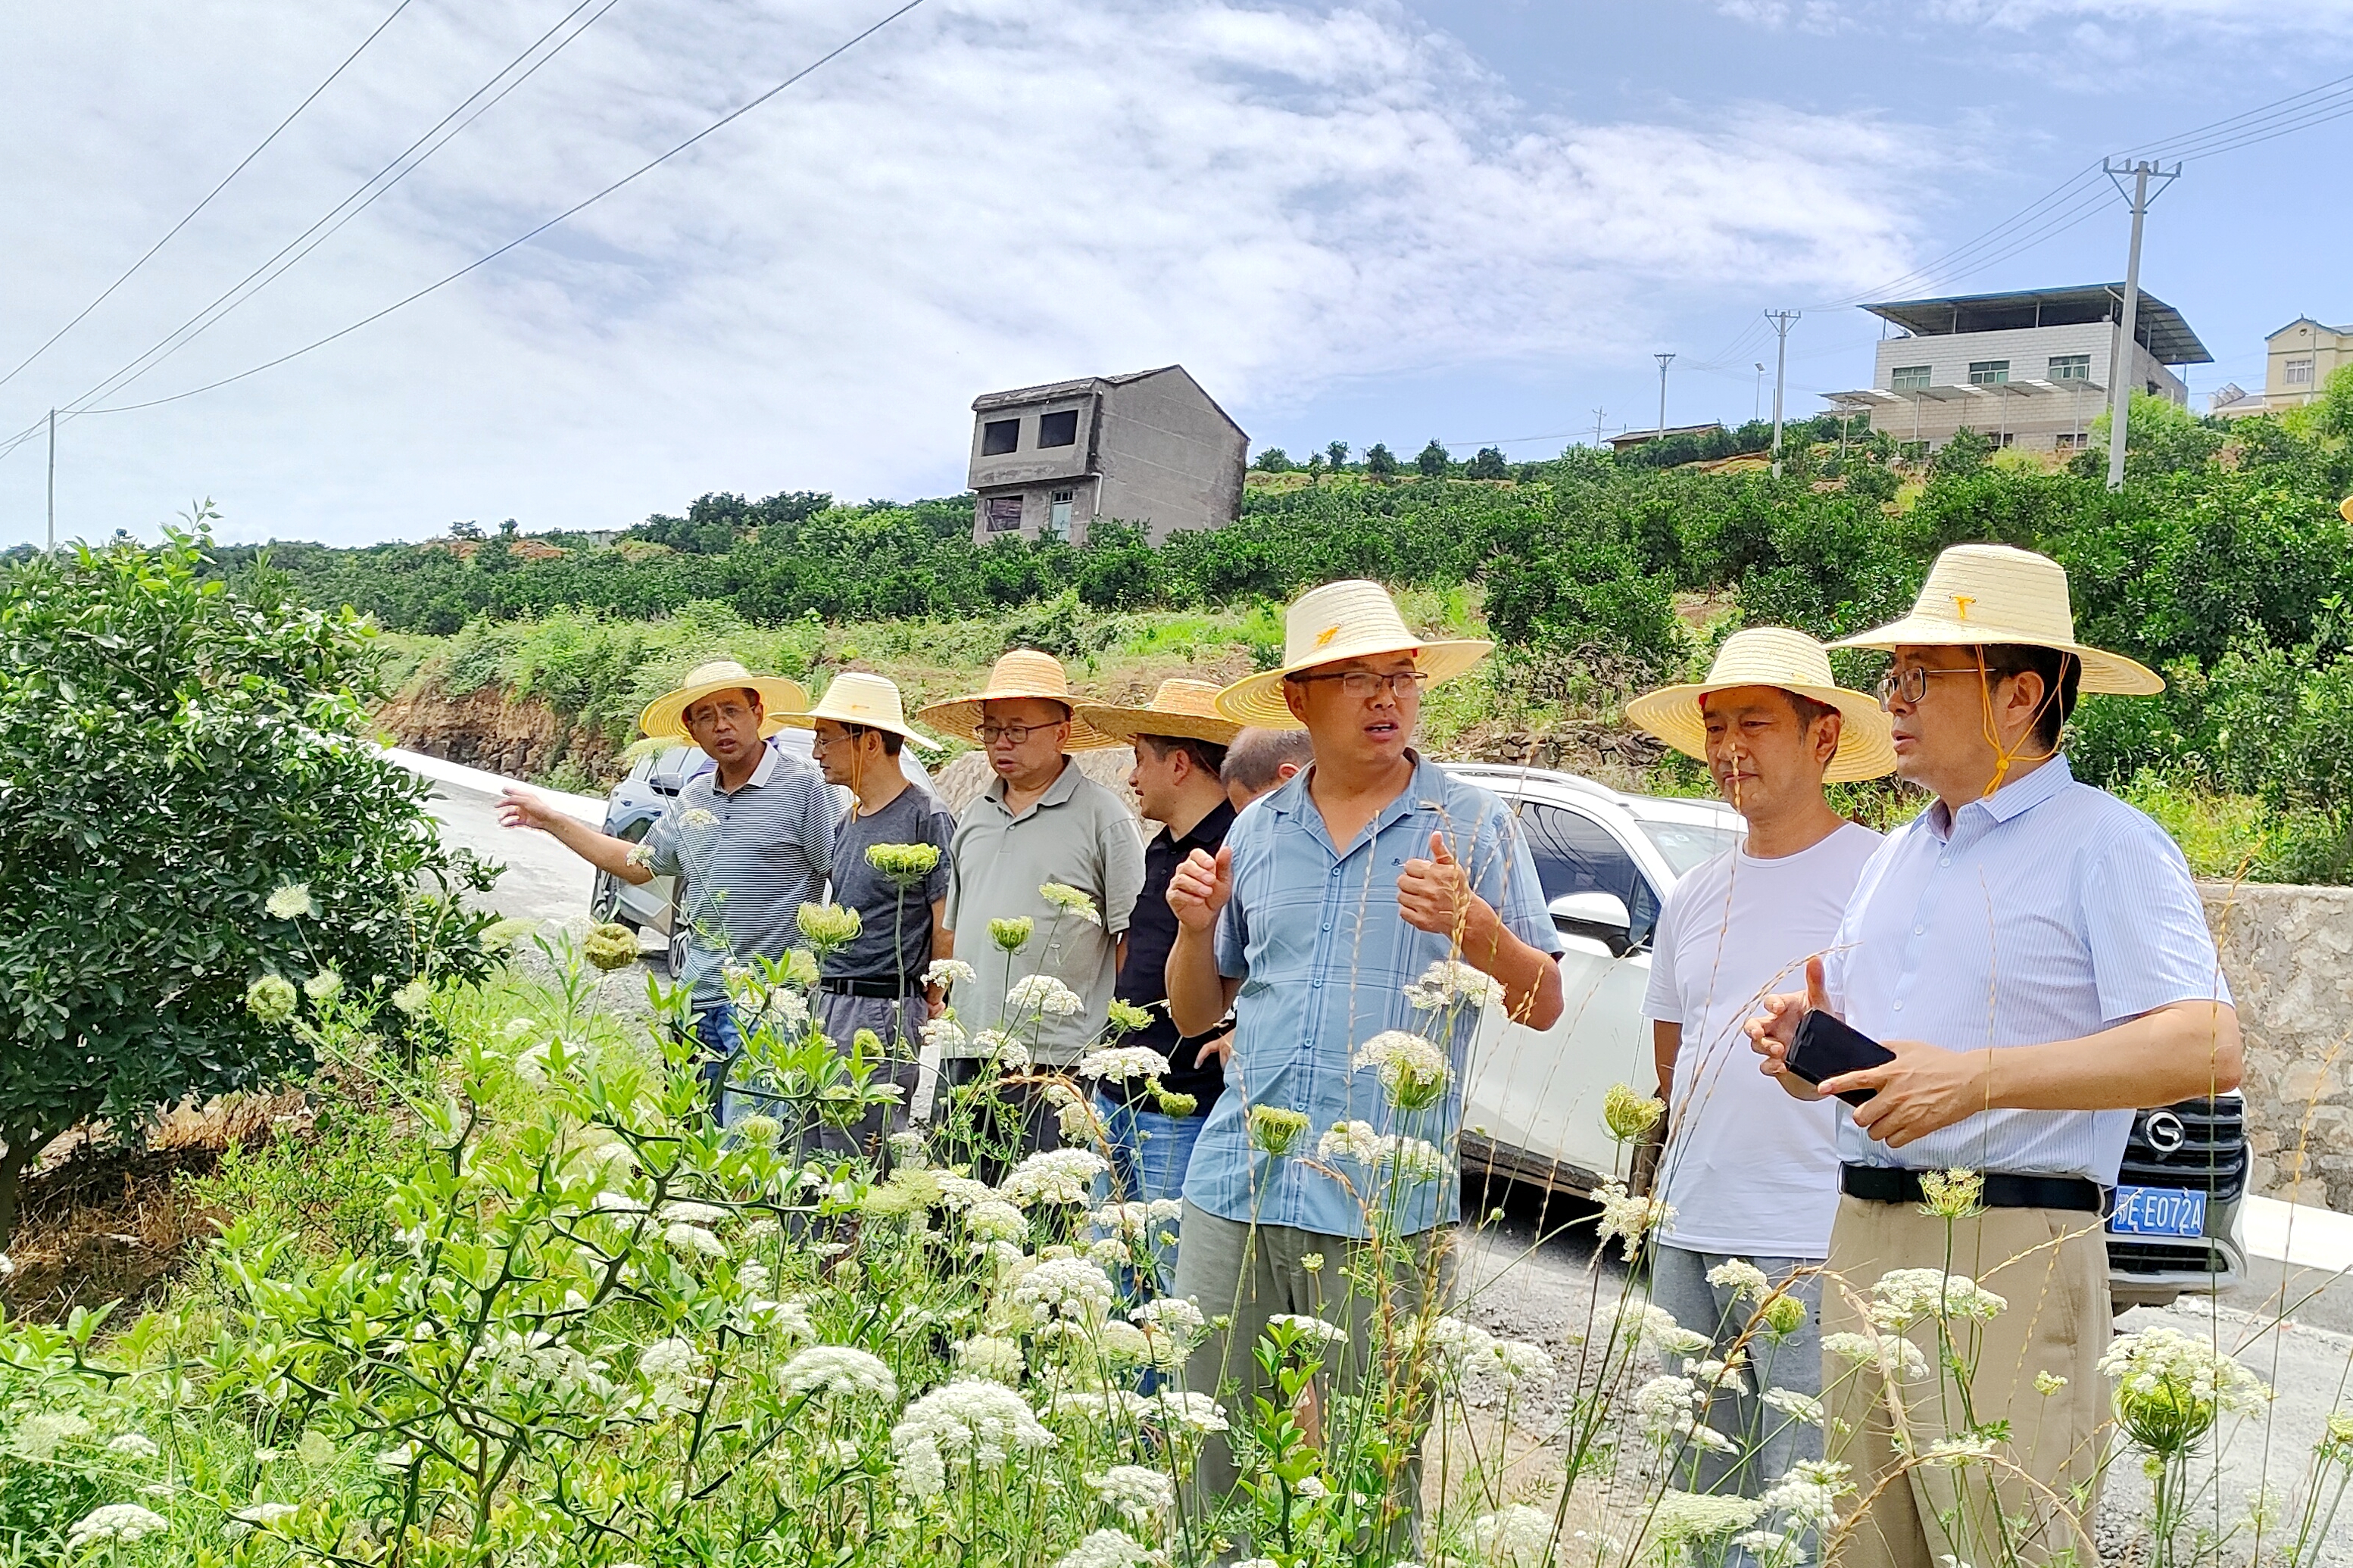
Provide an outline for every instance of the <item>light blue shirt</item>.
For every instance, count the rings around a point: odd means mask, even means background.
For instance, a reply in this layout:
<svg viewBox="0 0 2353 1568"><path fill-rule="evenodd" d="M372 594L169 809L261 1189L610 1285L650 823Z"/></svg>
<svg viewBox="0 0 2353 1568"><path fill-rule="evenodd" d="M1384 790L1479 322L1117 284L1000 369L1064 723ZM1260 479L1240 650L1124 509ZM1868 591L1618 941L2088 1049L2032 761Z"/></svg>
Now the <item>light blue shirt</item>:
<svg viewBox="0 0 2353 1568"><path fill-rule="evenodd" d="M2074 781L2063 754L1951 816L1938 801L1893 834L1862 871L1824 969L1831 1004L1852 1026L1875 1038L1910 1038L1960 1051L2081 1038L2179 1001L2231 999L2201 902L2180 849L2149 817L2104 792ZM1923 1170L1942 1167L2080 1177L2115 1185L2134 1112L1984 1110L1897 1150L1868 1138L1841 1108L1838 1145L1844 1162Z"/></svg>
<svg viewBox="0 0 2353 1568"><path fill-rule="evenodd" d="M1233 893L1216 931L1219 973L1242 982L1235 1004L1236 1031L1227 1085L1203 1127L1188 1168L1184 1195L1198 1207L1235 1222L1285 1226L1338 1237L1366 1237L1368 1211L1382 1227L1410 1235L1457 1217L1456 1149L1462 1074L1477 1016L1468 1005L1435 1015L1412 1008L1403 988L1453 953L1451 939L1405 922L1396 887L1407 859L1428 857L1430 835L1442 832L1474 889L1520 940L1552 954L1562 952L1531 856L1509 811L1498 797L1412 752L1413 778L1343 854L1308 794L1311 768L1240 814L1229 834ZM1364 1043L1385 1030L1418 1032L1448 1050L1455 1070L1443 1101L1421 1111L1399 1113L1388 1103L1376 1068L1351 1065ZM1334 1125L1353 1121L1433 1143L1446 1154L1444 1175L1390 1184L1354 1159L1317 1160L1317 1143ZM1309 1124L1282 1158L1251 1148L1247 1113L1255 1106L1305 1112Z"/></svg>

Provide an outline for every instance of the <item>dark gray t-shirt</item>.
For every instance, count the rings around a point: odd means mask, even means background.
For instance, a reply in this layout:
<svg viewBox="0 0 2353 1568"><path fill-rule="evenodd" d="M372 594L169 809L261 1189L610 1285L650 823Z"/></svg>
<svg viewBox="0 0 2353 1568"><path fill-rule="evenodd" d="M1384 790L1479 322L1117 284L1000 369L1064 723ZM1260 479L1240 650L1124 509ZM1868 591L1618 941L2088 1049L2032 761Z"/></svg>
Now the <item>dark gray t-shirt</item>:
<svg viewBox="0 0 2353 1568"><path fill-rule="evenodd" d="M827 959L822 971L826 978L889 980L903 975L911 990L918 987L931 958L931 905L946 897L950 879L949 852L955 823L935 797L912 783L880 811L868 815L851 814L836 827L832 871L833 901L857 910L862 920L860 936ZM939 863L926 879L904 893L867 862L867 848L881 844L931 844L940 850ZM894 962L892 947L895 928L900 942L900 958Z"/></svg>

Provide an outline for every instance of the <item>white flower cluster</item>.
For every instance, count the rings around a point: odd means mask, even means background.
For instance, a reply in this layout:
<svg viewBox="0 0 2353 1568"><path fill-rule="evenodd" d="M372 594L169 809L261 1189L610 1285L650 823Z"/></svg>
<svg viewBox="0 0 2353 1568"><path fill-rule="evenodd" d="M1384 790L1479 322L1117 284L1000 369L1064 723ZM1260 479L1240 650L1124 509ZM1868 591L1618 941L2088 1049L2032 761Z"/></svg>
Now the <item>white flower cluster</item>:
<svg viewBox="0 0 2353 1568"><path fill-rule="evenodd" d="M1509 1503L1492 1513L1477 1517L1470 1530L1470 1542L1479 1562L1490 1568L1538 1568L1551 1558L1555 1521L1551 1515L1522 1503Z"/></svg>
<svg viewBox="0 0 2353 1568"><path fill-rule="evenodd" d="M1403 987L1403 994L1412 1007L1421 1011L1437 1012L1461 1002L1476 1008L1503 1002L1504 990L1494 979L1467 963L1455 960L1443 960L1431 964L1418 980Z"/></svg>
<svg viewBox="0 0 2353 1568"><path fill-rule="evenodd" d="M1303 1340L1310 1343L1335 1345L1346 1343L1349 1337L1346 1331L1319 1317L1301 1314L1274 1314L1268 1319L1268 1328L1288 1327L1296 1331Z"/></svg>
<svg viewBox="0 0 2353 1568"><path fill-rule="evenodd" d="M1378 1133L1369 1122L1353 1120L1329 1127L1317 1142L1317 1158L1328 1162L1345 1158L1371 1167L1393 1169L1401 1178L1410 1181L1435 1179L1445 1172L1445 1155L1437 1146L1421 1138Z"/></svg>
<svg viewBox="0 0 2353 1568"><path fill-rule="evenodd" d="M1116 1291L1101 1266L1088 1258L1068 1258L1044 1260L1016 1283L1012 1293L1014 1303L1027 1310L1033 1322L1064 1321L1093 1326L1104 1324L1116 1300Z"/></svg>
<svg viewBox="0 0 2353 1568"><path fill-rule="evenodd" d="M1058 977L1037 973L1015 982L1006 994L1008 1012L1018 1016L1034 1013L1060 1016L1075 1015L1082 1009L1083 1000Z"/></svg>
<svg viewBox="0 0 2353 1568"><path fill-rule="evenodd" d="M1725 1536L1752 1525L1764 1512L1763 1501L1732 1495L1706 1494L1667 1489L1655 1503L1652 1524L1661 1542L1688 1542Z"/></svg>
<svg viewBox="0 0 2353 1568"><path fill-rule="evenodd" d="M1766 1509L1780 1516L1784 1524L1799 1532L1818 1532L1828 1528L1836 1518L1839 1500L1854 1489L1849 1465L1836 1462L1803 1462L1788 1472L1764 1492L1759 1500Z"/></svg>
<svg viewBox="0 0 2353 1568"><path fill-rule="evenodd" d="M1766 1390L1761 1396L1762 1404L1788 1415L1799 1424L1809 1426L1821 1426L1825 1420L1827 1410L1820 1400L1800 1391L1776 1385Z"/></svg>
<svg viewBox="0 0 2353 1568"><path fill-rule="evenodd" d="M1191 1348L1207 1331L1207 1321L1191 1299L1164 1297L1155 1299L1133 1310L1129 1316L1149 1337L1169 1341L1179 1353Z"/></svg>
<svg viewBox="0 0 2353 1568"><path fill-rule="evenodd" d="M133 1542L145 1537L169 1533L170 1521L141 1505L124 1503L99 1506L69 1527L66 1545L70 1554L101 1541Z"/></svg>
<svg viewBox="0 0 2353 1568"><path fill-rule="evenodd" d="M1487 1379L1512 1390L1524 1384L1549 1383L1556 1372L1549 1352L1540 1345L1522 1341L1500 1339L1466 1320L1446 1314L1432 1321L1426 1331L1427 1342L1440 1363L1451 1375L1462 1380Z"/></svg>
<svg viewBox="0 0 2353 1568"><path fill-rule="evenodd" d="M1018 1384L1026 1368L1019 1343L1013 1339L983 1334L958 1343L954 1356L961 1372L971 1377L1011 1384Z"/></svg>
<svg viewBox="0 0 2353 1568"><path fill-rule="evenodd" d="M1689 1356L1705 1352L1713 1345L1707 1335L1682 1327L1669 1311L1653 1304L1644 1303L1623 1321L1622 1330L1630 1343L1662 1356Z"/></svg>
<svg viewBox="0 0 2353 1568"><path fill-rule="evenodd" d="M1175 1506L1175 1487L1170 1476L1164 1471L1138 1465L1114 1465L1103 1474L1087 1476L1087 1483L1106 1504L1126 1515L1139 1525Z"/></svg>
<svg viewBox="0 0 2353 1568"><path fill-rule="evenodd" d="M930 962L924 973L923 983L925 987L947 986L977 981L977 973L974 967L965 961L954 959L940 959Z"/></svg>
<svg viewBox="0 0 2353 1568"><path fill-rule="evenodd" d="M108 1453L138 1460L152 1459L160 1456L160 1448L153 1440L137 1432L127 1432L117 1436L109 1441L105 1447Z"/></svg>
<svg viewBox="0 0 2353 1568"><path fill-rule="evenodd" d="M652 1403L659 1407L676 1410L691 1406L695 1390L701 1386L700 1363L691 1343L681 1338L667 1337L650 1342L638 1352L638 1372L649 1386Z"/></svg>
<svg viewBox="0 0 2353 1568"><path fill-rule="evenodd" d="M1222 1409L1209 1394L1165 1388L1145 1398L1141 1415L1166 1431L1200 1436L1229 1429Z"/></svg>
<svg viewBox="0 0 2353 1568"><path fill-rule="evenodd" d="M1148 1243L1154 1240L1156 1229L1182 1215L1181 1200L1165 1199L1137 1200L1111 1204L1094 1211L1092 1220L1099 1229L1132 1242Z"/></svg>
<svg viewBox="0 0 2353 1568"><path fill-rule="evenodd" d="M1063 1148L1039 1152L1027 1157L1008 1174L998 1190L1004 1199L1025 1209L1039 1203L1068 1205L1086 1204L1092 1200L1095 1178L1108 1169L1108 1163L1100 1155L1089 1150Z"/></svg>
<svg viewBox="0 0 2353 1568"><path fill-rule="evenodd" d="M1057 1562L1053 1568L1137 1568L1155 1560L1155 1555L1148 1548L1120 1531L1105 1529L1093 1531Z"/></svg>
<svg viewBox="0 0 2353 1568"><path fill-rule="evenodd" d="M1899 1383L1917 1382L1927 1377L1930 1370L1925 1352L1911 1341L1893 1333L1872 1335L1850 1332L1839 1332L1822 1336L1821 1348L1827 1353L1841 1357L1856 1366L1875 1365L1883 1378Z"/></svg>
<svg viewBox="0 0 2353 1568"><path fill-rule="evenodd" d="M1625 1259L1630 1264L1645 1236L1672 1220L1676 1211L1661 1197L1630 1195L1622 1182L1611 1179L1593 1194L1603 1209L1597 1225L1597 1244L1604 1244L1614 1237L1621 1239Z"/></svg>
<svg viewBox="0 0 2353 1568"><path fill-rule="evenodd" d="M2117 1406L2128 1432L2140 1423L2135 1419L2142 1405L2170 1406L2177 1424L2187 1403L2211 1425L2215 1413L2259 1414L2274 1396L2272 1390L2254 1375L2208 1342L2168 1327L2160 1326L2117 1336L2098 1362L2099 1372L2117 1380Z"/></svg>
<svg viewBox="0 0 2353 1568"><path fill-rule="evenodd" d="M1358 1070L1376 1069L1384 1092L1393 1105L1408 1110L1425 1110L1441 1099L1453 1073L1446 1052L1426 1037L1402 1030L1387 1030L1374 1036L1352 1058L1352 1067Z"/></svg>
<svg viewBox="0 0 2353 1568"><path fill-rule="evenodd" d="M1706 1271L1706 1279L1714 1287L1731 1289L1736 1300L1746 1299L1762 1301L1771 1291L1770 1281L1762 1270L1746 1259L1732 1258Z"/></svg>
<svg viewBox="0 0 2353 1568"><path fill-rule="evenodd" d="M1132 1079L1159 1079L1170 1071L1168 1058L1144 1047L1115 1047L1097 1050L1083 1056L1076 1069L1079 1077L1123 1081Z"/></svg>
<svg viewBox="0 0 2353 1568"><path fill-rule="evenodd" d="M1636 1390L1631 1402L1636 1417L1646 1436L1662 1444L1683 1436L1692 1431L1698 1413L1705 1405L1706 1395L1694 1380L1685 1376L1664 1374L1650 1379Z"/></svg>
<svg viewBox="0 0 2353 1568"><path fill-rule="evenodd" d="M982 1029L971 1037L969 1044L971 1054L979 1058L993 1063L1002 1071L1017 1072L1028 1069L1032 1064L1032 1057L1027 1046L1003 1028Z"/></svg>
<svg viewBox="0 0 2353 1568"><path fill-rule="evenodd" d="M1989 1321L2006 1308L2007 1300L1977 1285L1970 1278L1935 1268L1905 1268L1888 1271L1873 1285L1870 1317L1880 1328L1899 1332L1929 1318Z"/></svg>
<svg viewBox="0 0 2353 1568"><path fill-rule="evenodd" d="M866 1398L883 1403L895 1402L898 1393L896 1380L888 1365L871 1353L850 1347L833 1345L814 1345L797 1352L786 1362L777 1374L778 1392L787 1398L807 1394L813 1399L845 1399Z"/></svg>
<svg viewBox="0 0 2353 1568"><path fill-rule="evenodd" d="M890 1434L900 1489L919 1501L939 1498L945 1490L947 1459L986 1468L1002 1467L1016 1450L1035 1450L1052 1446L1056 1440L1018 1393L992 1382L962 1379L942 1385L910 1404Z"/></svg>

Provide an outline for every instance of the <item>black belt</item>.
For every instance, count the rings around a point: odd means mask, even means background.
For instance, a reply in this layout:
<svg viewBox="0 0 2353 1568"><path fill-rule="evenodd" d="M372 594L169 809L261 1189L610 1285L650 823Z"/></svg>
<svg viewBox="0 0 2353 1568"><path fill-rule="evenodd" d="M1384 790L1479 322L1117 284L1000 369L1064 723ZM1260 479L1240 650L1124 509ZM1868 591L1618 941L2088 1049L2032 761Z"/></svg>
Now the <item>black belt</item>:
<svg viewBox="0 0 2353 1568"><path fill-rule="evenodd" d="M852 978L824 978L819 981L818 989L826 993L860 997L905 1000L923 994L921 987L910 990L904 983L895 977L874 979Z"/></svg>
<svg viewBox="0 0 2353 1568"><path fill-rule="evenodd" d="M2105 1215L2109 1207L2108 1191L2089 1179L1985 1172L1980 1202L1989 1208L2042 1208ZM1925 1201L1919 1171L1849 1163L1841 1165L1841 1184L1845 1194L1868 1202L1916 1204Z"/></svg>

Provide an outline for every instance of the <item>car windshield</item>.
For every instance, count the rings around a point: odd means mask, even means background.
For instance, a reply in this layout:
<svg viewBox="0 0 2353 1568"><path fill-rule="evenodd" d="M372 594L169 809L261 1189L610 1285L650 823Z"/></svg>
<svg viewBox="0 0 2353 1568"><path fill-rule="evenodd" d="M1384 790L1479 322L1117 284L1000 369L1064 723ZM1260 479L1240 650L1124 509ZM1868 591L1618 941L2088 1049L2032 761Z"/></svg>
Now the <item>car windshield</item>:
<svg viewBox="0 0 2353 1568"><path fill-rule="evenodd" d="M1638 824L1679 878L1707 860L1733 847L1739 837L1737 829L1727 825L1639 817Z"/></svg>

